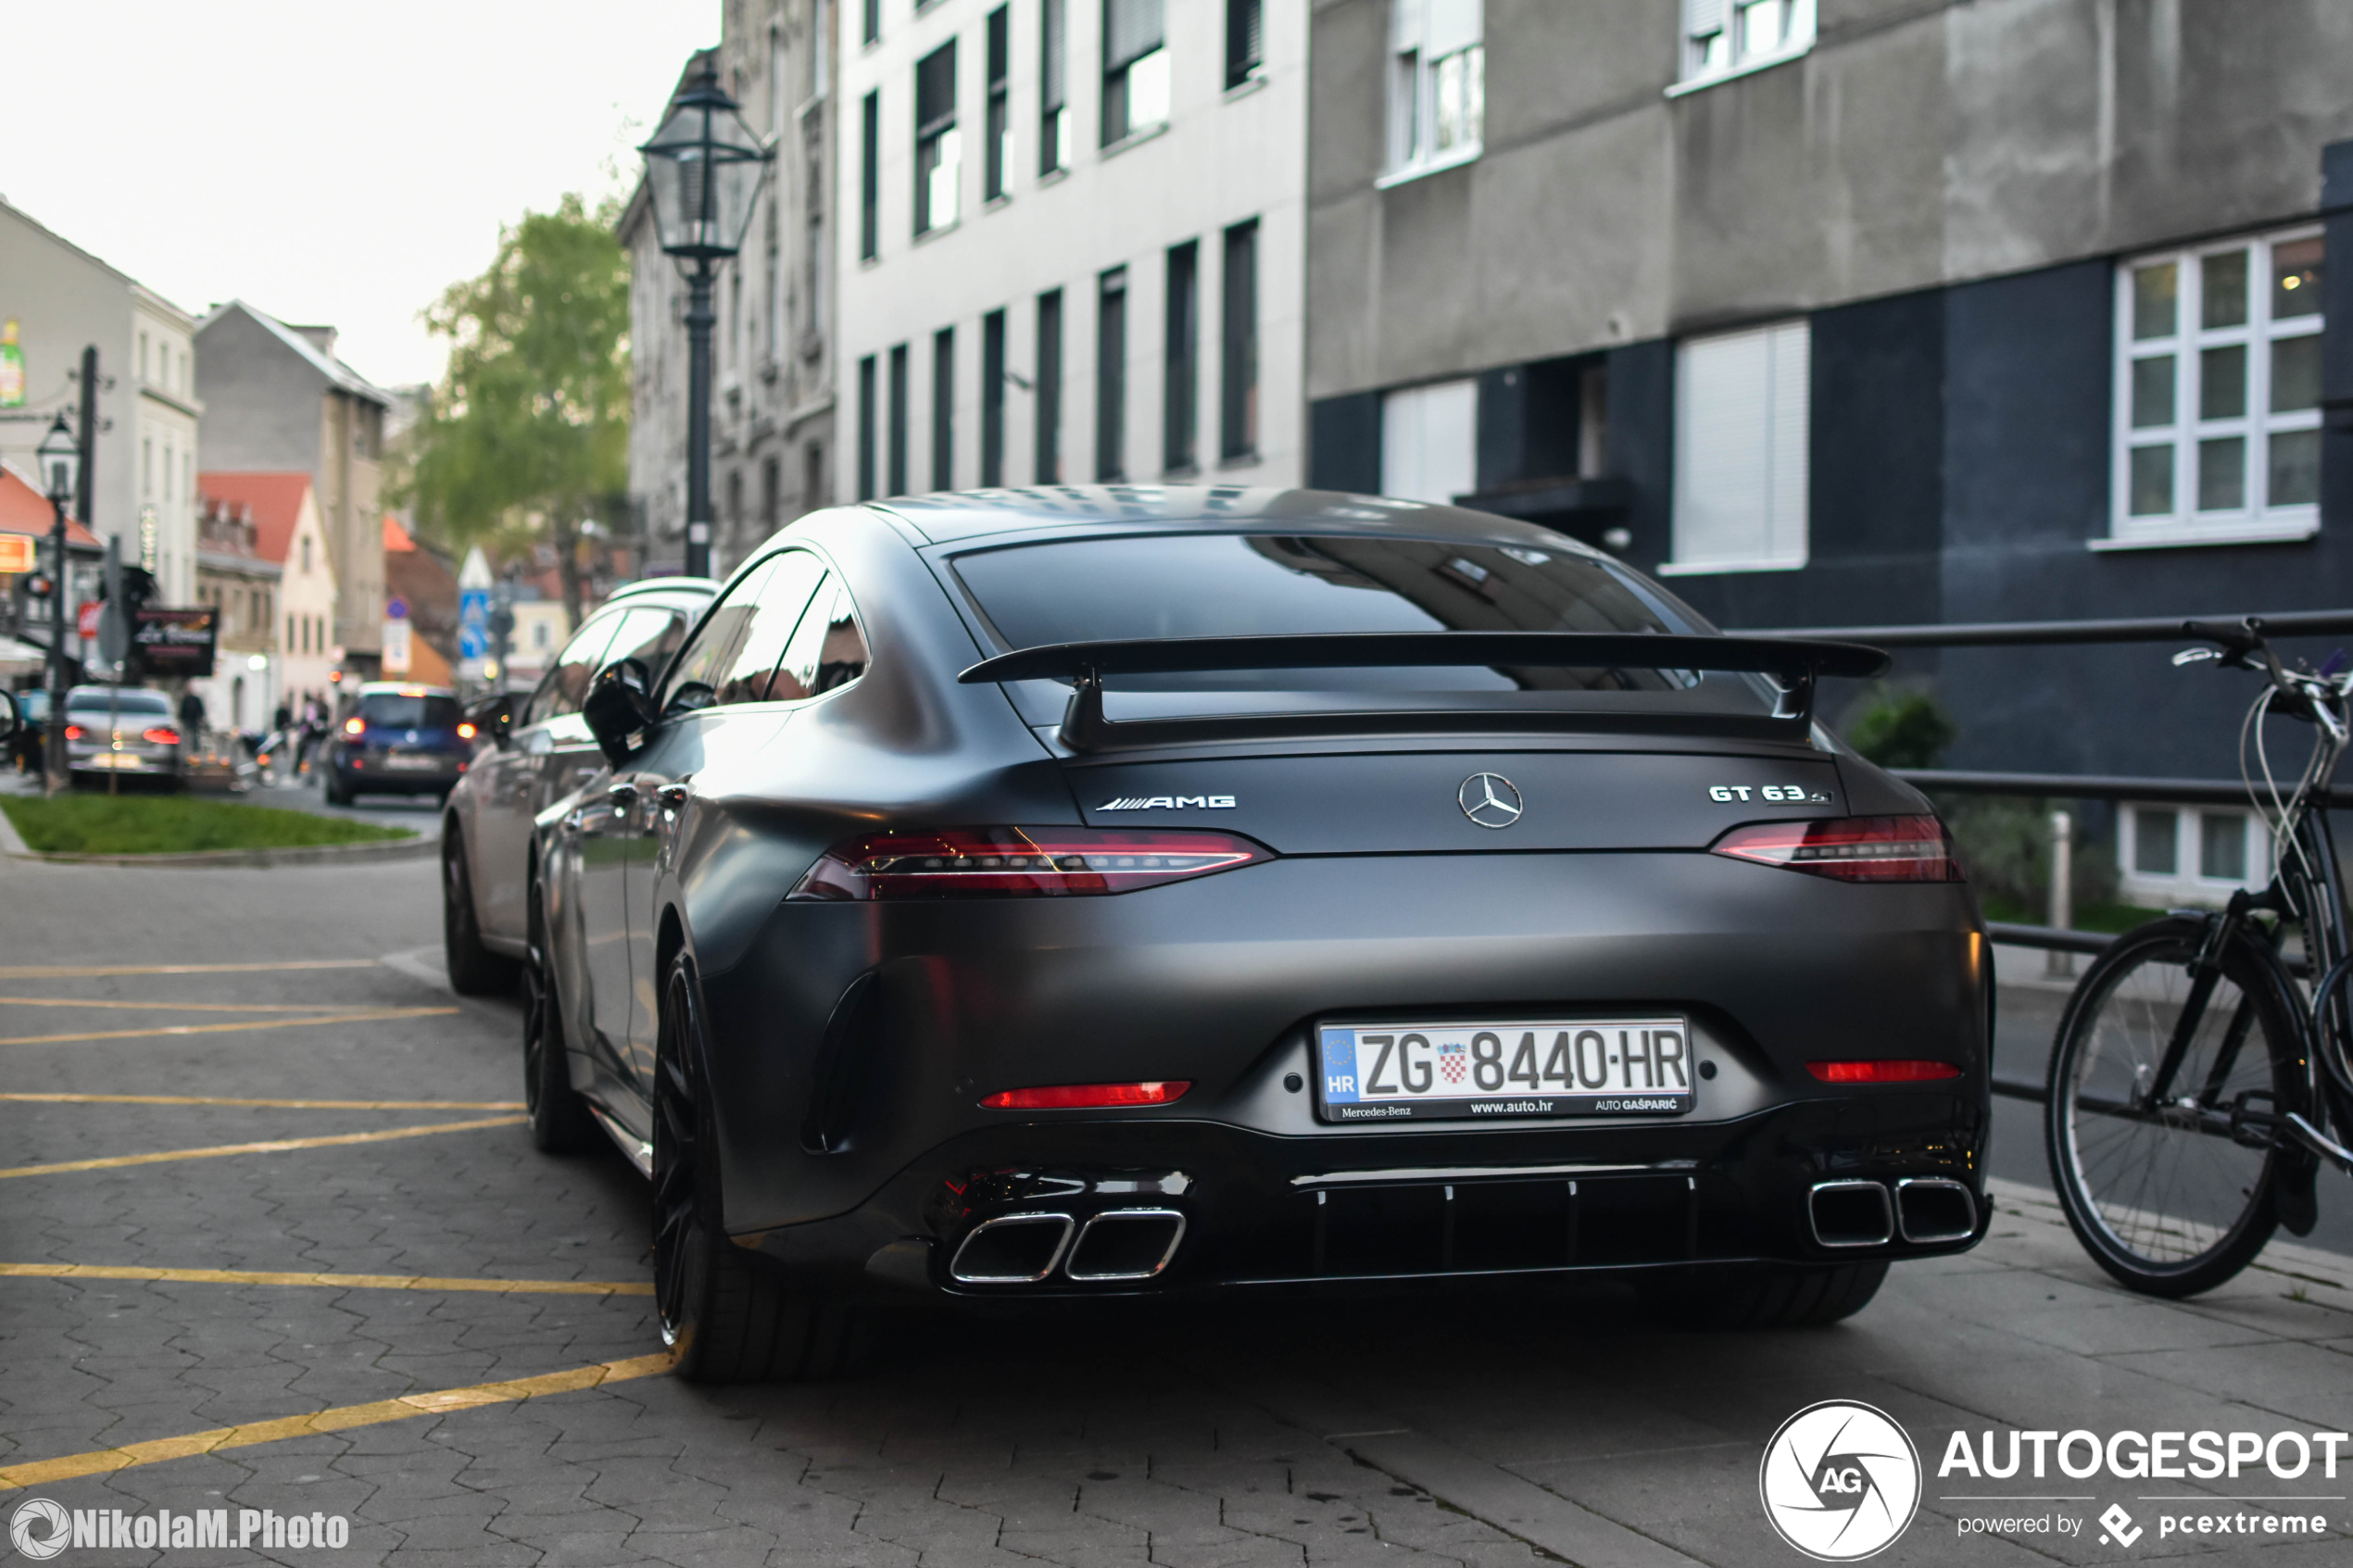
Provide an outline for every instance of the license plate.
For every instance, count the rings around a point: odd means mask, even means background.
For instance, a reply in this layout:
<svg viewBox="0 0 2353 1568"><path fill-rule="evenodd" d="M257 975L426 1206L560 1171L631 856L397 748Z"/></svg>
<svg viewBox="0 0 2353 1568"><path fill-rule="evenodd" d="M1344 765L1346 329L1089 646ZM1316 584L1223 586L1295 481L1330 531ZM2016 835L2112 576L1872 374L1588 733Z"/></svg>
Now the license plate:
<svg viewBox="0 0 2353 1568"><path fill-rule="evenodd" d="M1670 1017L1323 1026L1318 1027L1318 1109L1324 1119L1332 1122L1682 1114L1693 1108L1693 1058L1687 1021Z"/></svg>
<svg viewBox="0 0 2353 1568"><path fill-rule="evenodd" d="M384 765L390 771L437 771L443 767L442 759L430 755L396 755L386 758Z"/></svg>
<svg viewBox="0 0 2353 1568"><path fill-rule="evenodd" d="M136 754L121 753L97 753L89 758L86 764L89 768L119 771L141 769L145 765L145 759Z"/></svg>

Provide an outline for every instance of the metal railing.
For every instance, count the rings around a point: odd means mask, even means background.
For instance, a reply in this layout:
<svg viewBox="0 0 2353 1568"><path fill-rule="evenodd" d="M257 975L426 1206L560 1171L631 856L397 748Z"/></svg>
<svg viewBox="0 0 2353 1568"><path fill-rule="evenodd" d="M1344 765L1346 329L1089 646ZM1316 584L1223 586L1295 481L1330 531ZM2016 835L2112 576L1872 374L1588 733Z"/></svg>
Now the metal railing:
<svg viewBox="0 0 2353 1568"><path fill-rule="evenodd" d="M2251 626L2274 638L2353 633L2353 611L2296 611L2270 614L1838 627L1776 628L1745 633L1754 636L1797 636L1858 642L1887 648L1941 648L2197 642L2205 626ZM1895 768L1894 774L1925 791L2065 799L2128 800L2158 804L2245 805L2248 795L2242 781ZM2045 925L1988 922L1988 934L2000 942L2060 952L2097 954L2114 941L2111 935ZM2333 788L2318 798L2331 809L2353 809L2353 789Z"/></svg>

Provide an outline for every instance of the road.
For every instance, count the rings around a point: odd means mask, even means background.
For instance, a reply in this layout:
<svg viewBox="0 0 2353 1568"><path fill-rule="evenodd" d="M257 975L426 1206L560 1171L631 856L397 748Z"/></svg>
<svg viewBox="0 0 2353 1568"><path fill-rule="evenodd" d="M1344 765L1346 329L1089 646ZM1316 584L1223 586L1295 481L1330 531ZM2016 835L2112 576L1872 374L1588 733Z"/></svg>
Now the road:
<svg viewBox="0 0 2353 1568"><path fill-rule="evenodd" d="M201 1516L214 1508L344 1522L346 1548L170 1550L178 1562L1014 1564L1798 1564L1765 1524L1756 1482L1764 1444L1792 1412L1829 1398L1869 1401L1903 1423L1929 1464L1921 1512L1879 1562L2003 1564L2183 1555L2286 1565L2344 1561L2347 1479L2010 1483L2073 1502L1961 1500L2011 1488L1935 1474L1956 1429L2341 1431L2353 1412L2353 1267L2333 1253L2276 1247L2237 1284L2192 1304L2129 1298L2091 1268L2032 1188L2004 1185L1994 1239L1968 1257L1901 1269L1860 1318L1808 1334L1715 1335L1666 1332L1612 1295L1554 1290L1340 1301L1241 1300L1039 1319L891 1313L874 1365L823 1386L709 1390L665 1376L647 1284L645 1188L618 1157L538 1158L517 1126L518 1022L511 1005L456 999L437 980L432 861L233 872L0 864L0 1514L45 1498L68 1511ZM2330 1540L2193 1542L2159 1534L2152 1495L2250 1495L2325 1518ZM2082 1535L1962 1535L1963 1518L2073 1516ZM2137 1515L2133 1550L2100 1544L2096 1513L2114 1502ZM60 1561L155 1561L157 1551L72 1549ZM2205 1501L2217 1518L2266 1504Z"/></svg>

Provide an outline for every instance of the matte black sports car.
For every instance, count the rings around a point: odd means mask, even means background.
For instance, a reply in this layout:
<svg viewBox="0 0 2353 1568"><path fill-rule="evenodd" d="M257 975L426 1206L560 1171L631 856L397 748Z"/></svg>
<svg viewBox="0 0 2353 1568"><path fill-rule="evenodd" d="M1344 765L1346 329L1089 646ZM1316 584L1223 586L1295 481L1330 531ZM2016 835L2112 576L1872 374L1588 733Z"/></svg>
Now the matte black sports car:
<svg viewBox="0 0 2353 1568"><path fill-rule="evenodd" d="M1966 1249L1982 1235L1992 979L1979 915L1926 800L1831 740L1809 715L1818 679L1874 673L1883 656L1850 645L1720 636L1655 583L1572 540L1521 521L1416 503L1305 492L1118 487L946 495L824 511L797 521L740 570L664 670L623 660L599 672L584 712L611 765L539 817L533 842L527 1084L534 1137L552 1150L610 1135L655 1182L657 1301L682 1373L705 1379L812 1374L836 1356L848 1302L882 1286L1012 1298L1608 1270L1718 1322L1821 1323L1860 1308L1894 1260Z"/></svg>

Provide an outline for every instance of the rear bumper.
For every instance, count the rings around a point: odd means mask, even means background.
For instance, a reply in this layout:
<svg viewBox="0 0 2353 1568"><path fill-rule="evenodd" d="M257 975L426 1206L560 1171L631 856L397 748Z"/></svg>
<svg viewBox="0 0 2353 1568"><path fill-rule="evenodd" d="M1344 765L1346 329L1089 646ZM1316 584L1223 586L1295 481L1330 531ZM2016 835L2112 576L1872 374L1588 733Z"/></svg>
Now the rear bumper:
<svg viewBox="0 0 2353 1568"><path fill-rule="evenodd" d="M1297 858L1115 897L889 905L778 904L734 962L703 974L730 1232L778 1255L849 1263L896 1245L938 1287L965 1229L1005 1210L952 1197L979 1172L1063 1173L1082 1184L1071 1219L1145 1200L1098 1180L1181 1172L1186 1190L1149 1197L1186 1214L1184 1245L1152 1286L1771 1259L1820 1261L1955 1251L1983 1234L1982 1201L1968 1238L1841 1249L1816 1240L1806 1196L1817 1181L1956 1179L1981 1200L1990 1077L1983 936L1965 886L1850 884L1697 853ZM1632 1007L1686 1016L1696 1059L1712 1068L1689 1115L1571 1121L1328 1124L1315 1115L1309 1041L1316 1019L1373 1014L1605 1016ZM1126 1113L985 1111L977 1100L1006 1086L1183 1078L1196 1085L1178 1104ZM1825 1086L1806 1071L1806 1060L1894 1056L1948 1060L1961 1076L1928 1085ZM851 982L872 973L855 1017L837 1014Z"/></svg>

